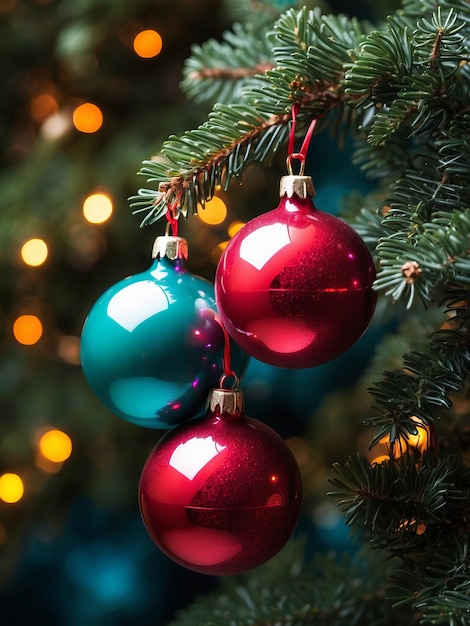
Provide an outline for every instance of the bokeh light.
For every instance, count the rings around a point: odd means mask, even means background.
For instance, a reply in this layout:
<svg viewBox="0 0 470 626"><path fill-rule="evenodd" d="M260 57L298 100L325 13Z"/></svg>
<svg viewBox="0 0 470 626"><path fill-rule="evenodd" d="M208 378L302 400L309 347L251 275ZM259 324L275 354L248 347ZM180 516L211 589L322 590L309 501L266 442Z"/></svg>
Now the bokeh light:
<svg viewBox="0 0 470 626"><path fill-rule="evenodd" d="M73 123L76 129L84 133L93 133L99 130L103 123L103 115L100 109L97 105L87 102L77 107L73 113Z"/></svg>
<svg viewBox="0 0 470 626"><path fill-rule="evenodd" d="M61 463L68 459L72 452L72 442L70 437L63 431L56 429L51 429L44 433L41 437L38 444L40 453L48 460L57 463Z"/></svg>
<svg viewBox="0 0 470 626"><path fill-rule="evenodd" d="M41 123L46 119L58 111L58 103L55 97L49 93L40 93L33 98L30 105L30 112L32 117L36 122Z"/></svg>
<svg viewBox="0 0 470 626"><path fill-rule="evenodd" d="M16 340L23 345L33 345L37 343L43 334L43 326L41 321L36 315L21 315L14 321L13 328L13 333Z"/></svg>
<svg viewBox="0 0 470 626"><path fill-rule="evenodd" d="M227 208L224 201L219 196L214 196L211 200L205 203L205 207L203 209L199 204L198 211L198 216L203 222L209 225L214 225L221 224L225 219L227 215Z"/></svg>
<svg viewBox="0 0 470 626"><path fill-rule="evenodd" d="M140 32L135 36L133 44L135 53L142 58L152 58L156 56L161 52L163 43L161 35L156 30L148 29Z"/></svg>
<svg viewBox="0 0 470 626"><path fill-rule="evenodd" d="M20 475L13 473L5 473L0 476L0 499L7 503L16 503L24 496L24 485Z"/></svg>
<svg viewBox="0 0 470 626"><path fill-rule="evenodd" d="M234 237L245 224L246 223L239 220L235 220L229 224L227 231L230 238Z"/></svg>
<svg viewBox="0 0 470 626"><path fill-rule="evenodd" d="M43 239L37 238L33 238L24 243L21 249L21 257L26 264L32 266L40 266L46 261L48 254L48 248L46 243Z"/></svg>
<svg viewBox="0 0 470 626"><path fill-rule="evenodd" d="M88 222L96 224L104 222L109 219L113 211L113 203L111 197L106 193L102 192L98 192L89 195L85 200L83 204L83 215Z"/></svg>
<svg viewBox="0 0 470 626"><path fill-rule="evenodd" d="M211 251L211 259L213 264L217 264L218 263L223 252L229 242L228 241L224 241L220 243Z"/></svg>

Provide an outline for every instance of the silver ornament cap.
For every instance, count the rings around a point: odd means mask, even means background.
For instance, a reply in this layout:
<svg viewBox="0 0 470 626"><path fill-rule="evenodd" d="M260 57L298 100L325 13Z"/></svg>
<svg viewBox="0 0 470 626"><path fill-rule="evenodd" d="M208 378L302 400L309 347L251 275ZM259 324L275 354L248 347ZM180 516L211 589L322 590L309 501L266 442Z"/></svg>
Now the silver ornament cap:
<svg viewBox="0 0 470 626"><path fill-rule="evenodd" d="M213 413L233 415L234 416L241 415L244 410L244 393L239 389L229 389L217 388L210 391L207 402L207 409Z"/></svg>
<svg viewBox="0 0 470 626"><path fill-rule="evenodd" d="M182 237L165 235L166 236L158 236L155 240L153 245L152 254L152 259L165 257L171 260L182 259L188 260L188 245L186 240Z"/></svg>
<svg viewBox="0 0 470 626"><path fill-rule="evenodd" d="M286 195L290 199L294 194L303 199L315 196L315 190L312 178L310 176L298 175L288 175L282 177L280 181L280 198Z"/></svg>

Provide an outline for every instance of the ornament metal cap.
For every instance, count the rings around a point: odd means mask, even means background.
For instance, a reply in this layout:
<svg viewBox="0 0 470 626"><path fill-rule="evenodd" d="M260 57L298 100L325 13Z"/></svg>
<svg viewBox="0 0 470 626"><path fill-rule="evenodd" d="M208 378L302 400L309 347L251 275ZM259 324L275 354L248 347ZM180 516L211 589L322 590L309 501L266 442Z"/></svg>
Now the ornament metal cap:
<svg viewBox="0 0 470 626"><path fill-rule="evenodd" d="M186 240L182 237L165 235L166 236L158 236L154 242L152 252L152 258L154 259L158 257L161 258L166 257L171 260L175 260L181 258L188 259L188 245Z"/></svg>
<svg viewBox="0 0 470 626"><path fill-rule="evenodd" d="M282 198L285 194L289 199L295 194L300 198L304 199L308 196L315 197L315 191L312 178L310 176L298 175L288 175L282 177L280 181L280 195Z"/></svg>
<svg viewBox="0 0 470 626"><path fill-rule="evenodd" d="M239 389L229 389L217 388L210 391L207 402L207 409L215 413L233 415L239 415L243 413L244 409L244 393Z"/></svg>

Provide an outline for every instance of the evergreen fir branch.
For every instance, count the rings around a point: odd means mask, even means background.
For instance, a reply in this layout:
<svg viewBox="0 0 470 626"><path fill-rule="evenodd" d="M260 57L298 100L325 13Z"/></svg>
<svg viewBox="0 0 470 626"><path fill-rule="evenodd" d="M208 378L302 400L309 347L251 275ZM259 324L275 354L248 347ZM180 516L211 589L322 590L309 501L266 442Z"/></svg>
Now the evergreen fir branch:
<svg viewBox="0 0 470 626"><path fill-rule="evenodd" d="M443 534L435 539L431 552L424 552L417 558L404 558L404 566L399 568L392 576L390 590L390 597L395 606L408 606L422 613L421 624L468 624L470 619L469 611L470 601L470 568L468 535L464 534L459 536Z"/></svg>
<svg viewBox="0 0 470 626"><path fill-rule="evenodd" d="M356 61L346 75L346 92L350 94L353 102L360 104L367 100L377 103L380 107L373 118L368 140L374 145L384 145L403 124L409 122L410 136L430 131L440 125L448 114L447 108L456 87L454 76L468 55L461 32L466 23L451 9L446 14L439 6L436 12L419 20L412 33L407 25L403 25L400 20L390 18L387 33L373 32L362 42Z"/></svg>
<svg viewBox="0 0 470 626"><path fill-rule="evenodd" d="M191 55L185 62L181 87L186 96L196 102L210 102L231 103L240 99L247 79L259 74L263 74L274 65L272 59L271 40L266 26L256 25L256 29L252 26L235 23L232 30L224 33L222 42L212 39L201 45L192 45Z"/></svg>
<svg viewBox="0 0 470 626"><path fill-rule="evenodd" d="M319 11L309 11L304 8L299 11L289 10L278 20L273 35L280 44L273 49L277 66L262 76L247 80L241 105L215 104L206 122L197 129L185 133L180 137L172 136L163 144L159 158L144 162L139 174L147 177L147 181L156 184L157 190L144 188L129 200L135 212L146 212L141 225L152 224L165 214L169 206L182 215L197 212L197 206L212 198L216 185L227 187L232 178L241 176L245 167L251 162L268 162L288 137L291 104L298 102L303 105L297 119L299 129L309 121L343 105L344 96L340 80L344 74L344 64L349 57L349 45L359 36L360 28L356 20L348 21L346 17L324 18ZM350 120L343 107L340 121ZM349 28L347 37L342 31Z"/></svg>
<svg viewBox="0 0 470 626"><path fill-rule="evenodd" d="M225 579L222 589L215 594L201 598L196 604L180 612L170 626L346 626L366 624L370 626L393 626L400 615L411 625L413 621L407 609L393 612L385 597L385 588L377 585L376 574L381 573L381 580L386 583L385 571L392 571L392 567L383 563L380 558L368 558L366 567L363 553L358 554L355 558L330 553L317 555L311 562L303 564L300 570L294 571L291 564L286 562L282 571L277 571L276 577L271 577L269 573L278 556L269 564L257 569L255 573L234 579Z"/></svg>
<svg viewBox="0 0 470 626"><path fill-rule="evenodd" d="M370 532L372 545L377 548L384 548L389 552L401 556L419 551L426 554L426 546L434 545L437 538L458 528L464 533L469 533L468 510L468 499L470 492L470 471L460 465L455 458L445 458L436 462L433 453L425 453L419 460L413 454L406 454L396 459L371 464L362 456L351 457L342 465L334 464L335 477L328 479L335 488L329 495L339 500L338 506L344 511L347 524L356 526Z"/></svg>
<svg viewBox="0 0 470 626"><path fill-rule="evenodd" d="M130 198L131 206L147 213L141 225L152 224L165 214L169 205L174 205L180 213L197 212L197 205L202 204L213 196L217 185L221 185L226 188L233 177L238 177L249 162L254 161L262 162L267 160L287 138L290 115L285 115L277 118L266 114L256 113L247 105L237 105L229 106L218 103L210 114L208 121L195 130L188 131L181 137L171 136L163 145L161 152L163 158L155 161L144 161L140 174L146 176L148 181L158 183L159 190L140 189L136 196Z"/></svg>
<svg viewBox="0 0 470 626"><path fill-rule="evenodd" d="M468 240L470 236L470 208L462 212L456 210L451 213L438 213L432 222L420 224L416 220L413 229L402 230L383 239L377 244L377 254L380 260L381 268L375 283L376 288L385 290L386 295L391 295L395 301L407 297L408 301L407 306L411 307L417 294L424 302L431 300L443 284L449 281L467 283L470 260L468 256ZM384 220L383 224L396 226L401 216L409 225L410 217L400 215L400 211L392 211L390 218ZM414 264L415 271L412 275L407 270L409 262ZM417 210L422 213L425 207L418 203Z"/></svg>
<svg viewBox="0 0 470 626"><path fill-rule="evenodd" d="M401 27L390 17L387 31L373 31L361 42L354 63L345 75L345 91L350 96L352 104L358 105L366 103L371 107L374 103L391 104L396 97L399 86L396 81L398 76L411 75L413 64L413 44L411 34L408 29Z"/></svg>
<svg viewBox="0 0 470 626"><path fill-rule="evenodd" d="M384 372L384 378L368 390L374 399L374 406L381 411L381 415L368 418L366 424L383 427L375 438L372 446L386 434L392 442L415 430L415 425L411 419L413 415L428 424L439 419L441 410L450 408L452 404L448 393L459 391L463 388L466 376L470 370L469 350L465 345L459 357L455 350L449 355L447 335L436 336L426 352L411 352L404 357L404 372Z"/></svg>

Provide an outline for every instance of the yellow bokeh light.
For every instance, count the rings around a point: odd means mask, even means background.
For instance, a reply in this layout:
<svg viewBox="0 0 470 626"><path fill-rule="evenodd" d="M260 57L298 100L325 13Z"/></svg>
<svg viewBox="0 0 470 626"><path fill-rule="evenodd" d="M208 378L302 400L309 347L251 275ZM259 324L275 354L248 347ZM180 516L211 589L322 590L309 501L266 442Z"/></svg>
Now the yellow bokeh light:
<svg viewBox="0 0 470 626"><path fill-rule="evenodd" d="M39 450L44 457L48 460L57 463L61 463L69 458L72 452L72 442L69 436L62 431L53 428L42 435L39 441Z"/></svg>
<svg viewBox="0 0 470 626"><path fill-rule="evenodd" d="M99 192L88 195L83 204L83 213L85 218L88 222L96 224L104 222L109 219L113 211L113 203L111 198L107 193Z"/></svg>
<svg viewBox="0 0 470 626"><path fill-rule="evenodd" d="M77 107L73 113L73 123L76 129L84 133L93 133L99 130L103 123L103 115L99 107L94 104L87 102Z"/></svg>
<svg viewBox="0 0 470 626"><path fill-rule="evenodd" d="M16 503L24 496L24 485L20 476L14 473L6 473L0 476L0 499L7 503Z"/></svg>
<svg viewBox="0 0 470 626"><path fill-rule="evenodd" d="M229 224L227 231L230 238L234 237L245 224L244 222L238 220L231 222L230 225Z"/></svg>
<svg viewBox="0 0 470 626"><path fill-rule="evenodd" d="M133 44L135 53L142 58L152 58L156 56L161 52L163 43L161 35L155 30L148 29L140 32L135 36Z"/></svg>
<svg viewBox="0 0 470 626"><path fill-rule="evenodd" d="M21 249L21 257L26 264L32 266L37 266L42 265L46 261L48 254L48 248L46 243L44 240L37 238L33 238L24 243Z"/></svg>
<svg viewBox="0 0 470 626"><path fill-rule="evenodd" d="M14 321L13 328L13 333L16 340L23 345L32 345L38 342L43 333L43 327L40 319L34 315L21 315Z"/></svg>
<svg viewBox="0 0 470 626"><path fill-rule="evenodd" d="M203 222L209 225L216 225L222 223L225 219L227 215L227 208L224 202L220 197L214 196L211 200L205 203L205 207L203 209L199 204L198 211L198 216Z"/></svg>
<svg viewBox="0 0 470 626"><path fill-rule="evenodd" d="M211 259L214 264L218 263L223 252L229 242L225 241L220 243L212 250L211 255Z"/></svg>

